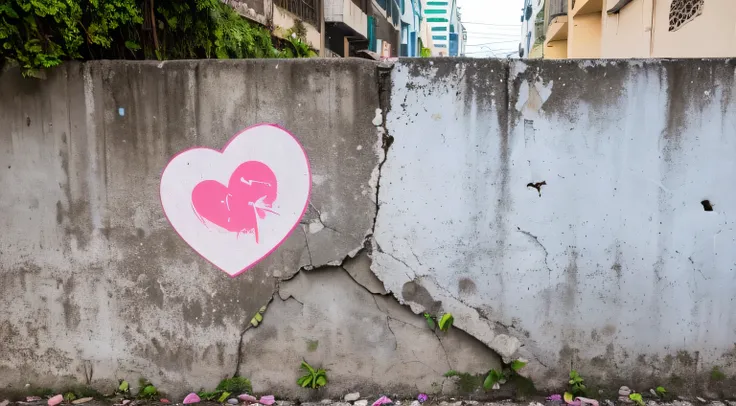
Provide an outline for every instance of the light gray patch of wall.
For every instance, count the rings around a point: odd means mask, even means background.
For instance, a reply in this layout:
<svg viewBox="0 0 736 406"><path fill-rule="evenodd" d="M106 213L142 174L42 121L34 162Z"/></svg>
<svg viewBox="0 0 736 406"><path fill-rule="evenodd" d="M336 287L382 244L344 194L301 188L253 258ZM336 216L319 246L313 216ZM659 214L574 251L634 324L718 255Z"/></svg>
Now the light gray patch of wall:
<svg viewBox="0 0 736 406"><path fill-rule="evenodd" d="M362 247L373 226L375 209L369 180L379 160L372 147L378 137L371 121L378 103L375 65L366 61L258 61L144 62L117 62L67 63L50 71L47 80L22 79L17 69L0 75L0 206L0 309L0 388L22 388L25 383L53 387L85 382L85 370L95 370L91 382L107 392L118 379L148 377L162 390L177 395L194 389L214 387L220 379L231 376L236 368L240 334L257 309L272 299L279 279L291 278L301 268L339 261ZM164 217L158 197L159 178L165 164L177 152L197 145L220 149L235 132L259 122L274 122L294 133L308 153L314 177L310 208L302 226L275 252L250 271L233 280L201 259L177 236Z"/></svg>
<svg viewBox="0 0 736 406"><path fill-rule="evenodd" d="M448 310L455 315L456 325L498 351L507 360L523 356L531 362L525 371L540 388L562 386L571 367L601 386L637 382L637 391L659 382L713 394L733 393L733 378L723 385L710 379L710 370L717 366L733 377L736 319L732 310L736 235L733 225L736 189L729 187L736 172L736 106L733 101L735 62L731 60L689 61L490 61L445 59L429 61L402 61L395 65L387 131L395 138L382 169L372 268L387 289L418 313L434 305L439 314ZM705 199L716 205L713 212L705 212L700 202ZM545 181L540 194L527 184Z"/></svg>

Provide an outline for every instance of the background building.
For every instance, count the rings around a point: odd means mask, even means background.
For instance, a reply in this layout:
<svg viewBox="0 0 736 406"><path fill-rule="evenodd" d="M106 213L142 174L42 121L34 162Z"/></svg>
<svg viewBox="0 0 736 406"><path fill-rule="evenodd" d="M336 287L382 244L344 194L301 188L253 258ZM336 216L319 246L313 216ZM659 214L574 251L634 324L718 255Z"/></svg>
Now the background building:
<svg viewBox="0 0 736 406"><path fill-rule="evenodd" d="M368 49L368 15L370 0L324 0L325 32L325 42L328 49L332 54L331 56L337 56L344 57L354 55L359 49Z"/></svg>
<svg viewBox="0 0 736 406"><path fill-rule="evenodd" d="M736 13L736 2L730 0L547 0L546 15L546 36L544 52L544 58L622 58L677 57L723 57L736 56L736 31L733 26Z"/></svg>
<svg viewBox="0 0 736 406"><path fill-rule="evenodd" d="M422 18L422 8L420 0L401 0L401 42L399 55L406 57L419 57L421 52L420 35L421 24Z"/></svg>
<svg viewBox="0 0 736 406"><path fill-rule="evenodd" d="M274 36L281 38L285 38L293 32L298 32L309 45L321 55L325 54L324 37L324 29L323 6L322 0L302 0L298 1L282 0L222 0L229 4L242 16L267 27L271 29Z"/></svg>
<svg viewBox="0 0 736 406"><path fill-rule="evenodd" d="M432 56L458 56L462 48L463 36L463 28L460 19L460 15L457 8L456 0L448 0L438 1L422 0L423 12L423 21L427 26L431 36L432 43L430 48Z"/></svg>
<svg viewBox="0 0 736 406"><path fill-rule="evenodd" d="M521 37L519 47L519 57L524 58L542 58L544 43L545 0L525 0L522 10L521 21Z"/></svg>

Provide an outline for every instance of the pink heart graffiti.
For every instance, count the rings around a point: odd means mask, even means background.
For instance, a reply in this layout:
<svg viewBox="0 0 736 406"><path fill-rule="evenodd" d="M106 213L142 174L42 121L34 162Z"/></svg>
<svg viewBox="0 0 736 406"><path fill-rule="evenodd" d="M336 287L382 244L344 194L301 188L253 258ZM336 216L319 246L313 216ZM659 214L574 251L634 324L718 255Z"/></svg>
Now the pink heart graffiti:
<svg viewBox="0 0 736 406"><path fill-rule="evenodd" d="M259 240L258 219L264 219L268 213L279 214L270 209L277 197L277 180L273 171L264 163L256 161L249 161L238 166L232 174L226 186L214 180L206 180L197 184L192 192L192 200L193 208L202 221L206 220L230 232L241 233L253 233L257 244Z"/></svg>

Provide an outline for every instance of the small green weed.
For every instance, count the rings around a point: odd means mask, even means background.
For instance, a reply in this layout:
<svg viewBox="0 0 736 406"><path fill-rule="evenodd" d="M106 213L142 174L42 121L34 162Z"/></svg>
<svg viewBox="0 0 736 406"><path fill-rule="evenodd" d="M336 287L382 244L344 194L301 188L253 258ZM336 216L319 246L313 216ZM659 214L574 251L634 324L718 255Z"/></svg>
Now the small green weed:
<svg viewBox="0 0 736 406"><path fill-rule="evenodd" d="M501 384L505 383L506 378L502 372L499 372L492 368L487 375L484 381L483 386L485 390L500 389Z"/></svg>
<svg viewBox="0 0 736 406"><path fill-rule="evenodd" d="M446 332L449 330L452 325L454 321L454 319L451 313L445 313L439 320L438 324L441 332Z"/></svg>
<svg viewBox="0 0 736 406"><path fill-rule="evenodd" d="M710 378L711 376L711 380L716 381L721 381L725 379L726 375L722 372L718 366L714 366L711 371Z"/></svg>
<svg viewBox="0 0 736 406"><path fill-rule="evenodd" d="M431 330L435 330L436 327L439 327L440 331L446 332L450 329L454 322L454 318L451 313L446 313L438 318L428 313L422 314Z"/></svg>
<svg viewBox="0 0 736 406"><path fill-rule="evenodd" d="M216 388L217 391L221 392L240 393L238 394L247 393L252 394L252 385L250 380L246 378L236 376L232 378L228 378L221 381Z"/></svg>
<svg viewBox="0 0 736 406"><path fill-rule="evenodd" d="M297 380L297 384L303 388L307 388L318 389L324 386L328 383L326 374L326 370L320 368L316 370L305 361L302 361L300 368L305 370L306 374L301 377Z"/></svg>
<svg viewBox="0 0 736 406"><path fill-rule="evenodd" d="M640 406L644 406L645 404L643 400L642 395L639 393L632 393L629 395L629 399L633 401L638 405Z"/></svg>
<svg viewBox="0 0 736 406"><path fill-rule="evenodd" d="M500 389L500 385L504 384L508 380L517 376L518 376L518 371L527 365L527 361L518 359L513 361L509 364L503 367L502 371L496 371L495 369L491 369L484 380L483 386L485 390Z"/></svg>
<svg viewBox="0 0 736 406"><path fill-rule="evenodd" d="M569 383L572 395L575 397L580 396L585 396L586 392L586 387L584 384L584 379L579 375L577 371L573 370L569 373Z"/></svg>
<svg viewBox="0 0 736 406"><path fill-rule="evenodd" d="M661 398L664 398L667 393L666 389L662 386L658 386L655 390L656 394Z"/></svg>
<svg viewBox="0 0 736 406"><path fill-rule="evenodd" d="M428 313L424 313L423 315L428 325L431 330L434 330L436 326L436 323L435 318Z"/></svg>
<svg viewBox="0 0 736 406"><path fill-rule="evenodd" d="M267 309L267 306L262 306L259 310L254 316L251 320L250 323L253 327L258 327L258 326L263 320L263 315Z"/></svg>
<svg viewBox="0 0 736 406"><path fill-rule="evenodd" d="M458 376L460 374L456 371L454 370L450 370L443 375L443 376L447 378Z"/></svg>
<svg viewBox="0 0 736 406"><path fill-rule="evenodd" d="M78 398L76 396L74 393L75 392L66 392L64 395L64 401L68 403L70 403Z"/></svg>
<svg viewBox="0 0 736 406"><path fill-rule="evenodd" d="M129 383L125 380L121 380L120 379L118 388L116 392L120 394L129 394Z"/></svg>
<svg viewBox="0 0 736 406"><path fill-rule="evenodd" d="M252 386L249 379L241 377L225 378L219 383L214 391L209 391L201 390L196 393L202 400L211 401L216 401L223 404L232 394L252 393Z"/></svg>
<svg viewBox="0 0 736 406"><path fill-rule="evenodd" d="M156 387L147 380L142 377L139 381L139 386L140 388L136 398L141 399L152 400L158 397L159 393Z"/></svg>

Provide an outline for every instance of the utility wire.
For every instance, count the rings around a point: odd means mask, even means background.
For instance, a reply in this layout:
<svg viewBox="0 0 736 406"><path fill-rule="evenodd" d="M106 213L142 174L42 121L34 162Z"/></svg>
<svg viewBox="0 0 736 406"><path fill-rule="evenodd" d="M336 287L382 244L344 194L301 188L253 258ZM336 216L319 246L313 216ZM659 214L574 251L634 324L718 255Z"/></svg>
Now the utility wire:
<svg viewBox="0 0 736 406"><path fill-rule="evenodd" d="M521 27L521 24L498 24L488 23L472 22L460 21L461 24L471 24L488 26L509 27Z"/></svg>
<svg viewBox="0 0 736 406"><path fill-rule="evenodd" d="M498 41L484 43L478 44L465 44L465 46L482 46L487 45L498 44L514 42L520 42L517 38L516 40L512 40Z"/></svg>

